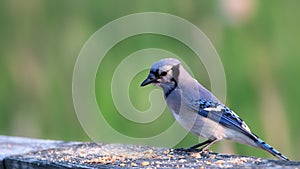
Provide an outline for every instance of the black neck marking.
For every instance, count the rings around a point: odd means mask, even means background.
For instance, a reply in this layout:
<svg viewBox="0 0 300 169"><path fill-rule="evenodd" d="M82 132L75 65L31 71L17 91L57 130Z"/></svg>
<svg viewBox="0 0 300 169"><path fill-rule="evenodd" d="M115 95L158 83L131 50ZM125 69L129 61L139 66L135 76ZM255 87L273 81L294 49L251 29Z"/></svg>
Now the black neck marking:
<svg viewBox="0 0 300 169"><path fill-rule="evenodd" d="M165 94L165 98L166 98L175 90L178 85L179 69L180 64L178 64L172 67L173 78L169 81L174 82L174 86L169 89Z"/></svg>
<svg viewBox="0 0 300 169"><path fill-rule="evenodd" d="M175 78L172 78L171 81L174 82L174 86L170 88L170 89L165 92L165 98L166 98L175 90L178 85L177 80L176 82Z"/></svg>

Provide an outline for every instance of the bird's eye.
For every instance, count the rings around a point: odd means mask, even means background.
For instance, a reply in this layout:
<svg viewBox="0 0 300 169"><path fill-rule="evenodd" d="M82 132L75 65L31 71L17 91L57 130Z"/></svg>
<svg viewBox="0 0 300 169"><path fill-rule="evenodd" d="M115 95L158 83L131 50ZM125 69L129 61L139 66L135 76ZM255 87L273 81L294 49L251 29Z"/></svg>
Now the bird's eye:
<svg viewBox="0 0 300 169"><path fill-rule="evenodd" d="M160 76L166 76L167 75L167 71L166 73L165 71L161 73Z"/></svg>

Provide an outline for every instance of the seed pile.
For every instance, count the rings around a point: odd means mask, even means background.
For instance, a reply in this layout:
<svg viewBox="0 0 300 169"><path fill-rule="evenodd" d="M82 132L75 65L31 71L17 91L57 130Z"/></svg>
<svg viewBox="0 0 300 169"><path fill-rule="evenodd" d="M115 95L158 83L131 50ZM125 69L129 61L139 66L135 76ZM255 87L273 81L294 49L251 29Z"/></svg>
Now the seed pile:
<svg viewBox="0 0 300 169"><path fill-rule="evenodd" d="M50 166L64 166L67 168L221 168L241 168L257 166L257 167L276 166L277 161L257 158L228 155L223 155L207 151L202 153L195 151L188 151L144 146L113 144L82 143L82 144L73 145L60 148L56 148L34 152L18 157L22 161L30 161L31 163L46 164Z"/></svg>

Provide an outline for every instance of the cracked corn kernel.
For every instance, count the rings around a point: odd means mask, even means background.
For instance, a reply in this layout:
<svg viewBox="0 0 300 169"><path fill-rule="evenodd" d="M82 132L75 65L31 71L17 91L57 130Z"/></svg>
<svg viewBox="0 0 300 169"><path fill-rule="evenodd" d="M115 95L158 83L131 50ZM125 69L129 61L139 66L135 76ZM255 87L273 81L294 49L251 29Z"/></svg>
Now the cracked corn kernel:
<svg viewBox="0 0 300 169"><path fill-rule="evenodd" d="M135 163L131 163L132 168L133 167L137 167L137 164Z"/></svg>
<svg viewBox="0 0 300 169"><path fill-rule="evenodd" d="M149 162L148 161L144 161L140 164L143 166L145 166L149 165Z"/></svg>

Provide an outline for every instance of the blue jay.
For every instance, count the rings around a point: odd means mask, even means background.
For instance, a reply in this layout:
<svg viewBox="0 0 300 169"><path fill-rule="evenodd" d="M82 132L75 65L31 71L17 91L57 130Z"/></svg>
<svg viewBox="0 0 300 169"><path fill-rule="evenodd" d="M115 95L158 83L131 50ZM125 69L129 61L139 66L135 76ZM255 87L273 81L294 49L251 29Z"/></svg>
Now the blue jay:
<svg viewBox="0 0 300 169"><path fill-rule="evenodd" d="M150 84L161 87L163 90L166 102L175 119L186 129L196 135L208 139L203 142L190 147L190 149L195 149L204 146L199 150L203 151L213 144L223 139L230 140L265 150L280 159L287 160L289 159L285 156L251 132L251 131L244 121L235 113L227 107L188 73L177 59L167 58L154 63L151 68L148 77L142 82L141 87Z"/></svg>

